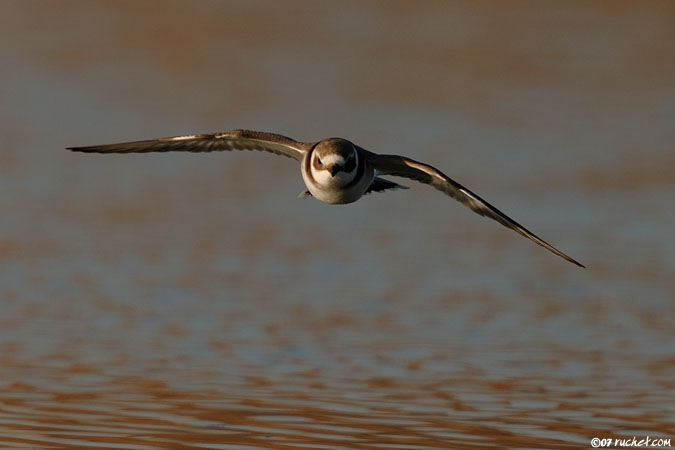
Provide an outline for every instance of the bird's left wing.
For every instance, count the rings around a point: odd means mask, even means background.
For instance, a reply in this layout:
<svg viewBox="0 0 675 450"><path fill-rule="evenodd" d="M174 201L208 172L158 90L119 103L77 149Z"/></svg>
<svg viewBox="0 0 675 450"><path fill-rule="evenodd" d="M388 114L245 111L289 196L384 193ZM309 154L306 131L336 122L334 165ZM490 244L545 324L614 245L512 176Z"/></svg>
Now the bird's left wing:
<svg viewBox="0 0 675 450"><path fill-rule="evenodd" d="M371 152L367 152L370 161L378 175L390 175L404 177L430 185L448 195L482 216L488 217L517 232L564 259L583 268L582 264L555 248L532 233L462 185L456 182L432 166L398 155L379 155Z"/></svg>
<svg viewBox="0 0 675 450"><path fill-rule="evenodd" d="M246 130L234 130L219 133L188 135L149 140L81 147L68 147L71 151L98 153L136 153L177 151L196 152L228 151L237 150L251 150L264 151L292 158L300 161L313 144L309 143L299 142L282 135L271 133Z"/></svg>

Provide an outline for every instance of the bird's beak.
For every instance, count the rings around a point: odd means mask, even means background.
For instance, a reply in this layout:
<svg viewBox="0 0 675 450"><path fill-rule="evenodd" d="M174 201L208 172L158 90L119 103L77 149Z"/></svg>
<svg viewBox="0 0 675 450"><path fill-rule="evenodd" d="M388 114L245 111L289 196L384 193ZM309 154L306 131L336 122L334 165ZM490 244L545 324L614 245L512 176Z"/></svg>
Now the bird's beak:
<svg viewBox="0 0 675 450"><path fill-rule="evenodd" d="M336 164L335 164L333 165L332 165L327 168L331 176L335 176L336 173L340 170L340 166Z"/></svg>

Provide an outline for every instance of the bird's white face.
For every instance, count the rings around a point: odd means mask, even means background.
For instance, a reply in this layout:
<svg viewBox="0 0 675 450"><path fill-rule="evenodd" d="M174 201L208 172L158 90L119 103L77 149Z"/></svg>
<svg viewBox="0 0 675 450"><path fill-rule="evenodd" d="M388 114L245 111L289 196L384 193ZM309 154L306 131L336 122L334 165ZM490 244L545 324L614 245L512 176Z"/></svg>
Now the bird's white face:
<svg viewBox="0 0 675 450"><path fill-rule="evenodd" d="M310 168L312 175L316 183L324 187L333 188L339 188L348 184L353 181L356 175L358 167L358 155L354 146L349 142L344 140L341 142L329 141L320 143L315 149L311 155Z"/></svg>

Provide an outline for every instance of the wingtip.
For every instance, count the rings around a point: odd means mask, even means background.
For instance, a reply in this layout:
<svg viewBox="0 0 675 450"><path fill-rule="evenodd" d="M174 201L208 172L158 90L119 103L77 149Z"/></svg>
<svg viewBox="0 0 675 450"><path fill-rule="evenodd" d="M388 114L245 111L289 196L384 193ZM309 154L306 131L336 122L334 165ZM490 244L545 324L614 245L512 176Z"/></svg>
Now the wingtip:
<svg viewBox="0 0 675 450"><path fill-rule="evenodd" d="M100 148L100 146L86 146L84 147L66 147L66 150L73 151L71 152L92 153L107 153Z"/></svg>
<svg viewBox="0 0 675 450"><path fill-rule="evenodd" d="M560 254L565 260L577 266L582 268L586 268L586 266L574 259L564 254Z"/></svg>

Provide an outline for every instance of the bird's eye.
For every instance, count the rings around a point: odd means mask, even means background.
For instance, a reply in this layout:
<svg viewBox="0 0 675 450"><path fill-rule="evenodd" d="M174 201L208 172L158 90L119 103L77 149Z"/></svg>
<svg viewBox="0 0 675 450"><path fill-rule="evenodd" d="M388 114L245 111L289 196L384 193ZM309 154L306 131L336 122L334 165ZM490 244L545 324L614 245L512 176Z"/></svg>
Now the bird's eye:
<svg viewBox="0 0 675 450"><path fill-rule="evenodd" d="M316 159L318 165L322 165L322 162L320 158L318 156Z"/></svg>

